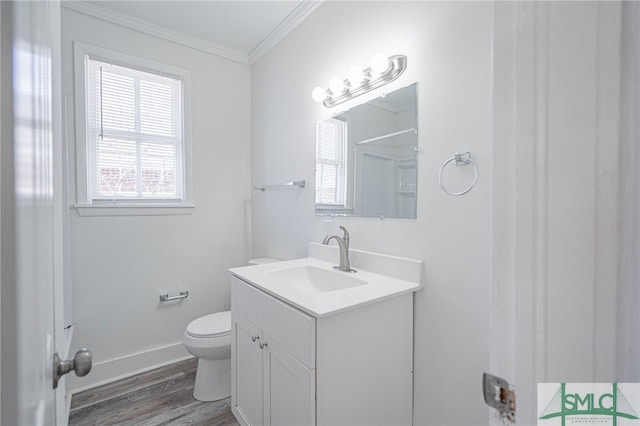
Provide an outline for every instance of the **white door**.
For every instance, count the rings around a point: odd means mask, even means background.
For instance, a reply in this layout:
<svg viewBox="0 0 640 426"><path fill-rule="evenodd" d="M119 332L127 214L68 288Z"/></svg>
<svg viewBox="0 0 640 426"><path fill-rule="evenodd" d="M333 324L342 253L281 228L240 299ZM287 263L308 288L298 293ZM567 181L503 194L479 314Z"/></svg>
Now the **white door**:
<svg viewBox="0 0 640 426"><path fill-rule="evenodd" d="M617 205L618 184L620 153L619 123L622 4L615 2L588 3L544 2L513 3L500 1L494 7L494 138L492 182L493 240L490 371L516 385L516 424L535 425L546 402L537 400L537 383L607 383L616 380L616 349L636 343L632 341L616 341L618 307L616 301L620 230L625 234L632 230L619 229ZM629 161L629 166L636 170L637 153ZM577 162L568 162L569 153L576 155ZM630 191L637 191L636 182Z"/></svg>
<svg viewBox="0 0 640 426"><path fill-rule="evenodd" d="M60 352L63 358L67 356L69 333L60 331L64 328L62 287L62 204L61 200L62 170L59 57L60 5L55 1L45 2L2 2L0 16L2 20L2 204L1 217L2 223L2 392L1 423L30 425L67 424L64 381L55 392L53 386L53 355L60 343L65 346Z"/></svg>

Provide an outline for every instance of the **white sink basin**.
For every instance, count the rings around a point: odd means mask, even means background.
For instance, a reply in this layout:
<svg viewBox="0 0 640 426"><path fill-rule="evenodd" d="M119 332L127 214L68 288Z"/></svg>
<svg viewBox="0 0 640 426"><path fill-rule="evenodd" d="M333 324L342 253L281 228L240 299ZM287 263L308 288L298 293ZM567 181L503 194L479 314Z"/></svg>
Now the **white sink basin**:
<svg viewBox="0 0 640 426"><path fill-rule="evenodd" d="M339 272L335 272L312 266L301 266L293 268L275 271L266 273L272 278L285 283L290 286L303 290L316 293L322 293L336 291L364 285L368 283L367 282Z"/></svg>
<svg viewBox="0 0 640 426"><path fill-rule="evenodd" d="M355 273L332 270L339 258L338 246L330 246L317 243L309 243L309 257L261 265L247 266L230 269L231 273L238 278L282 301L295 307L316 318L332 315L370 303L421 289L423 261L351 249L351 265L359 271Z"/></svg>

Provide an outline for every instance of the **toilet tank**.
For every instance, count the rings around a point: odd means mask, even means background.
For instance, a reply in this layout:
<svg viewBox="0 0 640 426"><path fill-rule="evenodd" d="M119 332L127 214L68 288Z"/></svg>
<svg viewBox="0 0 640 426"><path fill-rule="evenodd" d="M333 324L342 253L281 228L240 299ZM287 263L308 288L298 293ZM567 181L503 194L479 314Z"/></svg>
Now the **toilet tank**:
<svg viewBox="0 0 640 426"><path fill-rule="evenodd" d="M272 258L266 257L260 257L262 258L257 258L251 259L248 261L248 265L258 265L270 263L279 262L280 260Z"/></svg>

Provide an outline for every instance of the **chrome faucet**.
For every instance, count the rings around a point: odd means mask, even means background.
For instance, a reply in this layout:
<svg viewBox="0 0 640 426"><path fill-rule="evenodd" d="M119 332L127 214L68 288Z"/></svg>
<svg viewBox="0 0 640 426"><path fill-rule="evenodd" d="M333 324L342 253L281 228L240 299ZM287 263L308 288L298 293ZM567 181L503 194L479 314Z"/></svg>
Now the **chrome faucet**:
<svg viewBox="0 0 640 426"><path fill-rule="evenodd" d="M331 239L335 239L339 247L340 253L340 262L339 266L334 266L333 268L341 271L354 273L357 270L350 268L349 253L349 234L345 227L341 226L339 227L343 232L343 236L342 238L336 235L326 236L321 244L328 245Z"/></svg>

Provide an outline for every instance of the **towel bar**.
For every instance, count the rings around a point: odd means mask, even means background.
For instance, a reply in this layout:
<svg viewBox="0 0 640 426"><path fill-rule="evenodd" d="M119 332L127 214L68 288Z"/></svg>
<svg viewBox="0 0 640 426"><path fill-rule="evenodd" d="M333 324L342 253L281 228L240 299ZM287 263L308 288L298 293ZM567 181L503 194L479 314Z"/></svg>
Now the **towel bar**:
<svg viewBox="0 0 640 426"><path fill-rule="evenodd" d="M257 186L252 187L254 190L265 191L266 189L280 187L290 187L297 186L301 188L304 188L306 184L305 180L297 180L299 181L294 181L282 183Z"/></svg>

